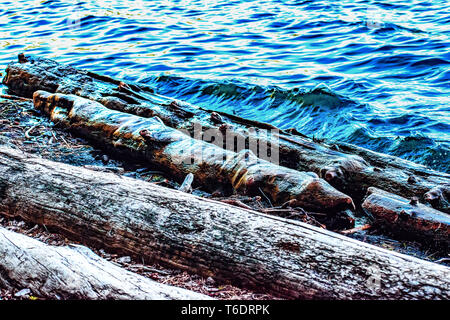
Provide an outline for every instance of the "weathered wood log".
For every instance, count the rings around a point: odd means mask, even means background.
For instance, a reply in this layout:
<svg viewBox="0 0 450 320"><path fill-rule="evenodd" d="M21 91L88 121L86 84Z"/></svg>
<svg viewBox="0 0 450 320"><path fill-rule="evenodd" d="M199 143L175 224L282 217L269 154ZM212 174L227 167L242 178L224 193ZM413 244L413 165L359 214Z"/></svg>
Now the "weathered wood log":
<svg viewBox="0 0 450 320"><path fill-rule="evenodd" d="M126 270L98 256L86 247L78 245L60 246L51 246L21 234L9 231L0 226L0 287L11 289L29 288L32 294L45 298L56 299L111 299L169 300L191 299L200 300L212 298L191 291L162 284Z"/></svg>
<svg viewBox="0 0 450 320"><path fill-rule="evenodd" d="M0 147L0 213L10 217L16 217L45 226L50 230L56 230L70 238L184 270L288 298L361 299L450 299L450 268L393 252L351 239L338 234L302 223L235 207L126 177L119 177L112 173L98 172L41 159L4 147Z"/></svg>
<svg viewBox="0 0 450 320"><path fill-rule="evenodd" d="M443 212L450 213L450 175L446 173L436 171L422 165L400 158L376 152L345 143L335 143L336 148L343 152L352 154L365 160L368 166L363 166L359 169L352 168L352 165L348 163L344 159L327 168L328 170L337 171L337 176L326 180L339 190L345 190L338 185L341 184L346 185L346 188L351 188L351 184L361 186L361 191L365 191L370 187L374 187L379 188L406 198L418 197L420 201L427 202L434 208ZM435 196L428 196L439 188L438 200ZM325 171L321 176L327 175Z"/></svg>
<svg viewBox="0 0 450 320"><path fill-rule="evenodd" d="M450 243L450 216L432 208L419 202L417 198L407 199L376 188L371 187L368 190L367 196L361 207L366 210L372 216L376 223L392 231L398 236L402 236L406 238L420 239L424 239L428 242L434 242L435 245L447 250Z"/></svg>
<svg viewBox="0 0 450 320"><path fill-rule="evenodd" d="M128 152L128 154L138 154L163 170L182 181L190 173L195 175L194 181L210 191L214 191L220 188L252 195L264 193L275 203L280 204L290 200L295 201L296 205L313 211L324 212L331 215L342 210L354 207L351 198L333 188L325 181L313 173L301 172L276 165L258 158L248 151L236 153L193 138L165 125L157 118L145 118L109 109L97 102L74 95L50 94L44 91L35 91L34 96L35 107L45 112L55 122L67 128L81 133L85 136ZM335 229L346 228L354 223L349 215L338 215L343 218L329 228Z"/></svg>
<svg viewBox="0 0 450 320"><path fill-rule="evenodd" d="M187 130L193 133L195 124L200 124L203 129L216 129L216 141L221 141L220 135L238 136L248 139L242 149L248 148L248 141L251 137L260 146L271 146L278 150L280 165L302 171L313 171L328 181L332 186L349 195L359 204L369 187L377 187L407 198L417 196L422 201L428 201L434 208L449 213L450 175L432 170L421 165L395 157L381 154L345 143L327 143L315 141L294 130L282 131L271 136L259 135L257 130L247 130L251 127L258 129L277 129L270 125L196 107L181 101L154 94L152 89L139 84L126 84L118 80L62 65L52 60L23 55L19 62L9 64L6 75L3 81L14 93L28 97L38 90L75 94L101 103L109 108L146 117L158 116L168 126ZM442 188L437 201L433 191L437 187ZM254 151L255 155L265 158L267 154ZM427 196L431 192L433 196Z"/></svg>

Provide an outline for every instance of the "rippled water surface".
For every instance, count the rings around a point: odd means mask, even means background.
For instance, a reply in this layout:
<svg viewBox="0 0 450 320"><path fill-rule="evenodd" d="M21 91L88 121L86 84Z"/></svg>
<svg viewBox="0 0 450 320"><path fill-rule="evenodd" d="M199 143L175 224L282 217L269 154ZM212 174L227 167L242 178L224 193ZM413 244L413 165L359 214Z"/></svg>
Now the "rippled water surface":
<svg viewBox="0 0 450 320"><path fill-rule="evenodd" d="M294 127L306 134L354 143L374 150L407 158L450 173L450 9L447 1L304 1L232 1L212 0L120 1L0 1L0 65L2 69L22 51L55 59L60 62L121 78L149 83L157 87L157 92L186 100L192 103L271 123L284 128Z"/></svg>

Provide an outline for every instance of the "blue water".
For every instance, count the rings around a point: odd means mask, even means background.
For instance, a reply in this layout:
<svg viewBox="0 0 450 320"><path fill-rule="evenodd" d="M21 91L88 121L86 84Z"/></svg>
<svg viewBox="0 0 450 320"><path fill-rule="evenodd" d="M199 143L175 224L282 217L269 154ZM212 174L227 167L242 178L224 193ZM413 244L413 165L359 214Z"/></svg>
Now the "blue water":
<svg viewBox="0 0 450 320"><path fill-rule="evenodd" d="M445 172L450 172L450 9L447 1L312 1L260 1L185 0L147 1L30 1L3 1L0 10L0 65L1 69L20 52L24 51L112 76L152 84L159 93L176 97L202 106L268 122L283 128L294 127L308 135L348 142L415 161Z"/></svg>

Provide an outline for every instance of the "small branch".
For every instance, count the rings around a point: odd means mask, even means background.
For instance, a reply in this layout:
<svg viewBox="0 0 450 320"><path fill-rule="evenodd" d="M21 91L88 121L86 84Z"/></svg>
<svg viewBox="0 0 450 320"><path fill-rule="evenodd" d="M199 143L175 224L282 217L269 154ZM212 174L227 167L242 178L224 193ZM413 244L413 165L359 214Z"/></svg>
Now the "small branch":
<svg viewBox="0 0 450 320"><path fill-rule="evenodd" d="M31 136L30 135L33 130L39 126L40 125L35 125L31 127L27 130L26 130L25 134L24 134L27 139L31 139Z"/></svg>
<svg viewBox="0 0 450 320"><path fill-rule="evenodd" d="M84 165L83 167L90 170L97 171L106 172L123 173L124 171L124 169L119 167L110 167L112 166L106 167L91 165Z"/></svg>
<svg viewBox="0 0 450 320"><path fill-rule="evenodd" d="M236 206L246 209L253 210L251 207L238 200L230 199L223 199L218 201Z"/></svg>
<svg viewBox="0 0 450 320"><path fill-rule="evenodd" d="M21 97L17 96L11 95L0 94L0 98L12 100L25 101L32 101L32 99L28 98Z"/></svg>
<svg viewBox="0 0 450 320"><path fill-rule="evenodd" d="M271 207L273 207L273 205L269 198L268 197L262 190L259 186L258 188L259 190L266 200L267 200Z"/></svg>
<svg viewBox="0 0 450 320"><path fill-rule="evenodd" d="M346 230L340 231L341 234L346 235L352 234L357 232L366 230L371 228L371 226L370 224L366 224L364 225L350 229Z"/></svg>
<svg viewBox="0 0 450 320"><path fill-rule="evenodd" d="M433 262L435 263L450 262L450 258L442 258L440 259L439 259Z"/></svg>
<svg viewBox="0 0 450 320"><path fill-rule="evenodd" d="M171 274L170 273L166 271L162 270L160 270L150 267L143 265L128 265L128 269L129 268L133 270L144 270L144 271L156 273L167 276Z"/></svg>
<svg viewBox="0 0 450 320"><path fill-rule="evenodd" d="M189 173L185 178L183 182L179 188L178 190L183 192L190 193L192 192L192 185L194 177L195 176L191 173Z"/></svg>

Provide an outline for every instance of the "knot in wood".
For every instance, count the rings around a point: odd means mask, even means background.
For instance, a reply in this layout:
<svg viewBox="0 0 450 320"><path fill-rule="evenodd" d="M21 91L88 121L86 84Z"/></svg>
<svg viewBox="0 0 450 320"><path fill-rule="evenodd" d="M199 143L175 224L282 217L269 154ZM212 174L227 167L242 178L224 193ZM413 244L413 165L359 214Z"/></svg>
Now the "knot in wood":
<svg viewBox="0 0 450 320"><path fill-rule="evenodd" d="M146 129L144 129L139 132L139 133L146 141L151 139L150 132Z"/></svg>
<svg viewBox="0 0 450 320"><path fill-rule="evenodd" d="M417 182L417 178L413 175L411 175L410 177L409 175L407 182L410 184L416 183Z"/></svg>
<svg viewBox="0 0 450 320"><path fill-rule="evenodd" d="M24 63L28 62L28 60L25 56L24 53L20 53L18 56L18 62L20 63Z"/></svg>
<svg viewBox="0 0 450 320"><path fill-rule="evenodd" d="M419 200L418 197L415 196L411 198L410 203L412 205L417 205Z"/></svg>
<svg viewBox="0 0 450 320"><path fill-rule="evenodd" d="M127 84L121 81L119 84L117 89L120 91L124 91L131 90L130 86Z"/></svg>

